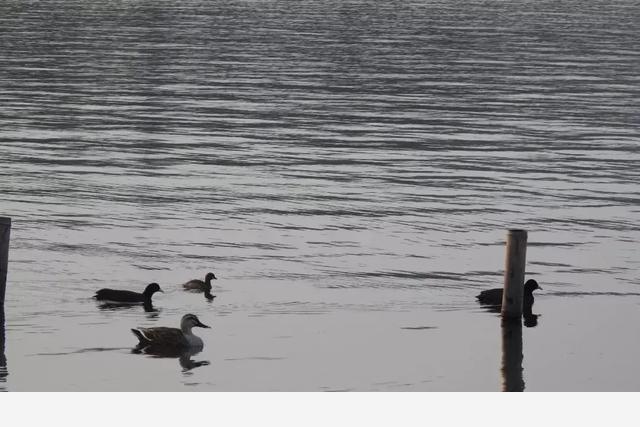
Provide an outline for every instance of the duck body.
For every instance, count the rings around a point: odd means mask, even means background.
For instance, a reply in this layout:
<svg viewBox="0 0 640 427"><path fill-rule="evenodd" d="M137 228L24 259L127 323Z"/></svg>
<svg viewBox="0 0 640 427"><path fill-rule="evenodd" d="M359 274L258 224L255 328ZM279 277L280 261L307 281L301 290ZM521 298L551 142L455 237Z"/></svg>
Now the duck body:
<svg viewBox="0 0 640 427"><path fill-rule="evenodd" d="M495 288L496 289L491 289L483 291L477 296L478 301L482 304L495 305L501 305L503 296L503 289Z"/></svg>
<svg viewBox="0 0 640 427"><path fill-rule="evenodd" d="M189 342L183 333L179 328L161 327L155 327L153 328L142 328L132 329L132 332L136 335L140 342L140 344L161 346L170 344L171 347L189 347Z"/></svg>
<svg viewBox="0 0 640 427"><path fill-rule="evenodd" d="M203 291L206 289L206 285L204 281L198 279L194 279L187 282L183 284L183 288L187 290L199 291Z"/></svg>
<svg viewBox="0 0 640 427"><path fill-rule="evenodd" d="M187 282L182 285L185 290L200 292L204 292L207 299L212 300L216 297L211 294L212 285L211 284L211 280L217 280L216 276L210 272L205 276L205 281L198 279L194 279Z"/></svg>
<svg viewBox="0 0 640 427"><path fill-rule="evenodd" d="M201 338L192 333L192 327L210 328L209 326L202 324L196 316L192 314L186 314L181 320L180 328L160 327L130 329L139 340L138 348L145 348L150 347L158 349L169 348L188 349L199 348L203 348L203 342Z"/></svg>
<svg viewBox="0 0 640 427"><path fill-rule="evenodd" d="M501 308L503 296L503 288L496 288L483 291L476 297L480 303L485 305L500 306ZM530 279L524 284L523 306L529 307L534 303L533 291L536 289L542 289L535 280Z"/></svg>
<svg viewBox="0 0 640 427"><path fill-rule="evenodd" d="M151 297L156 292L163 292L157 283L150 283L141 294L139 293L127 290L120 290L103 288L97 291L94 298L99 301L115 303L134 304L140 303L147 304L151 304Z"/></svg>

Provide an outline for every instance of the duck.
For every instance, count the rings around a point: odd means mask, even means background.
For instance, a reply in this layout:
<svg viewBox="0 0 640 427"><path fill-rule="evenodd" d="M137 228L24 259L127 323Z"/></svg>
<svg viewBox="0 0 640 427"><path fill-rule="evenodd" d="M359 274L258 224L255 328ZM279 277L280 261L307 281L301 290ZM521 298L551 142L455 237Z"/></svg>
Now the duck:
<svg viewBox="0 0 640 427"><path fill-rule="evenodd" d="M204 291L205 296L209 301L213 300L216 296L211 294L212 285L211 284L211 280L218 280L214 273L210 272L205 275L205 280L203 281L199 279L194 279L187 282L182 285L185 290L197 291L200 292Z"/></svg>
<svg viewBox="0 0 640 427"><path fill-rule="evenodd" d="M160 349L174 348L181 349L200 349L204 346L202 339L192 333L192 328L197 327L210 328L210 326L203 324L195 314L187 314L182 317L180 324L180 328L160 327L131 329L134 335L138 338L139 342L137 348L140 349L150 347Z"/></svg>
<svg viewBox="0 0 640 427"><path fill-rule="evenodd" d="M480 303L480 304L496 306L501 306L503 295L503 289L501 288L492 289L483 291L476 297ZM534 279L529 279L524 285L523 306L530 308L534 301L533 291L537 289L543 290Z"/></svg>
<svg viewBox="0 0 640 427"><path fill-rule="evenodd" d="M154 293L159 292L163 292L158 283L149 283L142 293L139 293L127 290L101 289L97 291L94 297L96 300L106 302L132 304L142 303L148 306L151 306L151 298Z"/></svg>

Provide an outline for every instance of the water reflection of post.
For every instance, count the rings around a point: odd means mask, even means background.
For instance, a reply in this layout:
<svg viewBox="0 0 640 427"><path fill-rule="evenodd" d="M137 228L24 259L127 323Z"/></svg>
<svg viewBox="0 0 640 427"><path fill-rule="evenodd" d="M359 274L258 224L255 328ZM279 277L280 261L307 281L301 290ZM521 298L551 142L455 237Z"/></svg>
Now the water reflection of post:
<svg viewBox="0 0 640 427"><path fill-rule="evenodd" d="M522 322L520 318L502 318L502 365L501 369L503 382L502 387L502 391L509 392L520 392L524 390L525 386L523 375L523 366L522 368L523 355Z"/></svg>
<svg viewBox="0 0 640 427"><path fill-rule="evenodd" d="M5 318L4 307L5 291L8 265L8 257L9 245L11 222L11 218L0 217L0 384L5 383L7 375L5 348ZM5 386L1 386L0 390L5 390Z"/></svg>
<svg viewBox="0 0 640 427"><path fill-rule="evenodd" d="M4 309L0 306L0 391L4 391L7 389L4 385L6 382L6 378L8 375L6 359L5 352L5 322Z"/></svg>

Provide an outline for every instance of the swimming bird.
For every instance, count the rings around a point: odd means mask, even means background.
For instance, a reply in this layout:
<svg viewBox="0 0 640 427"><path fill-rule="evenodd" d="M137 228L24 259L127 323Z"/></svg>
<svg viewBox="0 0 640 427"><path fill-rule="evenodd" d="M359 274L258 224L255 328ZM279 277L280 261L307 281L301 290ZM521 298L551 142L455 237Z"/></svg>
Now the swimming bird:
<svg viewBox="0 0 640 427"><path fill-rule="evenodd" d="M217 280L217 277L212 272L208 272L205 277L205 281L194 279L187 282L182 285L184 289L189 290L201 292L204 291L205 297L210 300L213 300L216 296L211 294L212 287L211 282L212 279Z"/></svg>
<svg viewBox="0 0 640 427"><path fill-rule="evenodd" d="M117 303L126 303L131 304L142 303L151 306L151 298L154 293L159 292L163 292L158 284L154 282L149 284L142 293L139 293L127 290L101 289L97 291L94 297L96 300L101 301Z"/></svg>
<svg viewBox="0 0 640 427"><path fill-rule="evenodd" d="M191 332L193 327L211 328L201 322L195 314L187 314L182 317L179 328L159 327L130 329L139 340L138 349L150 347L159 348L181 348L185 349L202 348L203 344L202 339Z"/></svg>
<svg viewBox="0 0 640 427"><path fill-rule="evenodd" d="M481 304L488 305L501 306L503 295L503 289L501 288L492 289L483 291L476 297ZM537 289L543 290L534 279L530 279L524 284L523 306L529 307L534 303L533 291Z"/></svg>

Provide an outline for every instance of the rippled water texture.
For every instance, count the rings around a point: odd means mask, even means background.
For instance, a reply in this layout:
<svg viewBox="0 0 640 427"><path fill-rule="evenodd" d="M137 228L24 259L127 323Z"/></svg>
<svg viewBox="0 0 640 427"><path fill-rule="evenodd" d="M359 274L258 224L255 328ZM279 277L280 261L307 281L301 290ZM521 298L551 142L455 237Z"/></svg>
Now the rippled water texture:
<svg viewBox="0 0 640 427"><path fill-rule="evenodd" d="M527 276L536 278L544 290L536 293L537 326L522 329L523 377L526 390L639 390L640 238L640 7L637 1L385 1L3 0L0 6L0 215L13 218L6 310L6 371L0 371L0 390L496 390L503 388L500 319L477 306L474 296L481 290L502 285L505 230L519 226L529 231ZM200 331L205 351L179 358L158 358L130 353L136 339L128 330L136 326L174 326L189 311L214 328ZM155 280L166 292L155 296L155 309L99 307L90 297L100 287L140 290ZM181 291L179 284L208 272L216 272L215 301Z"/></svg>

